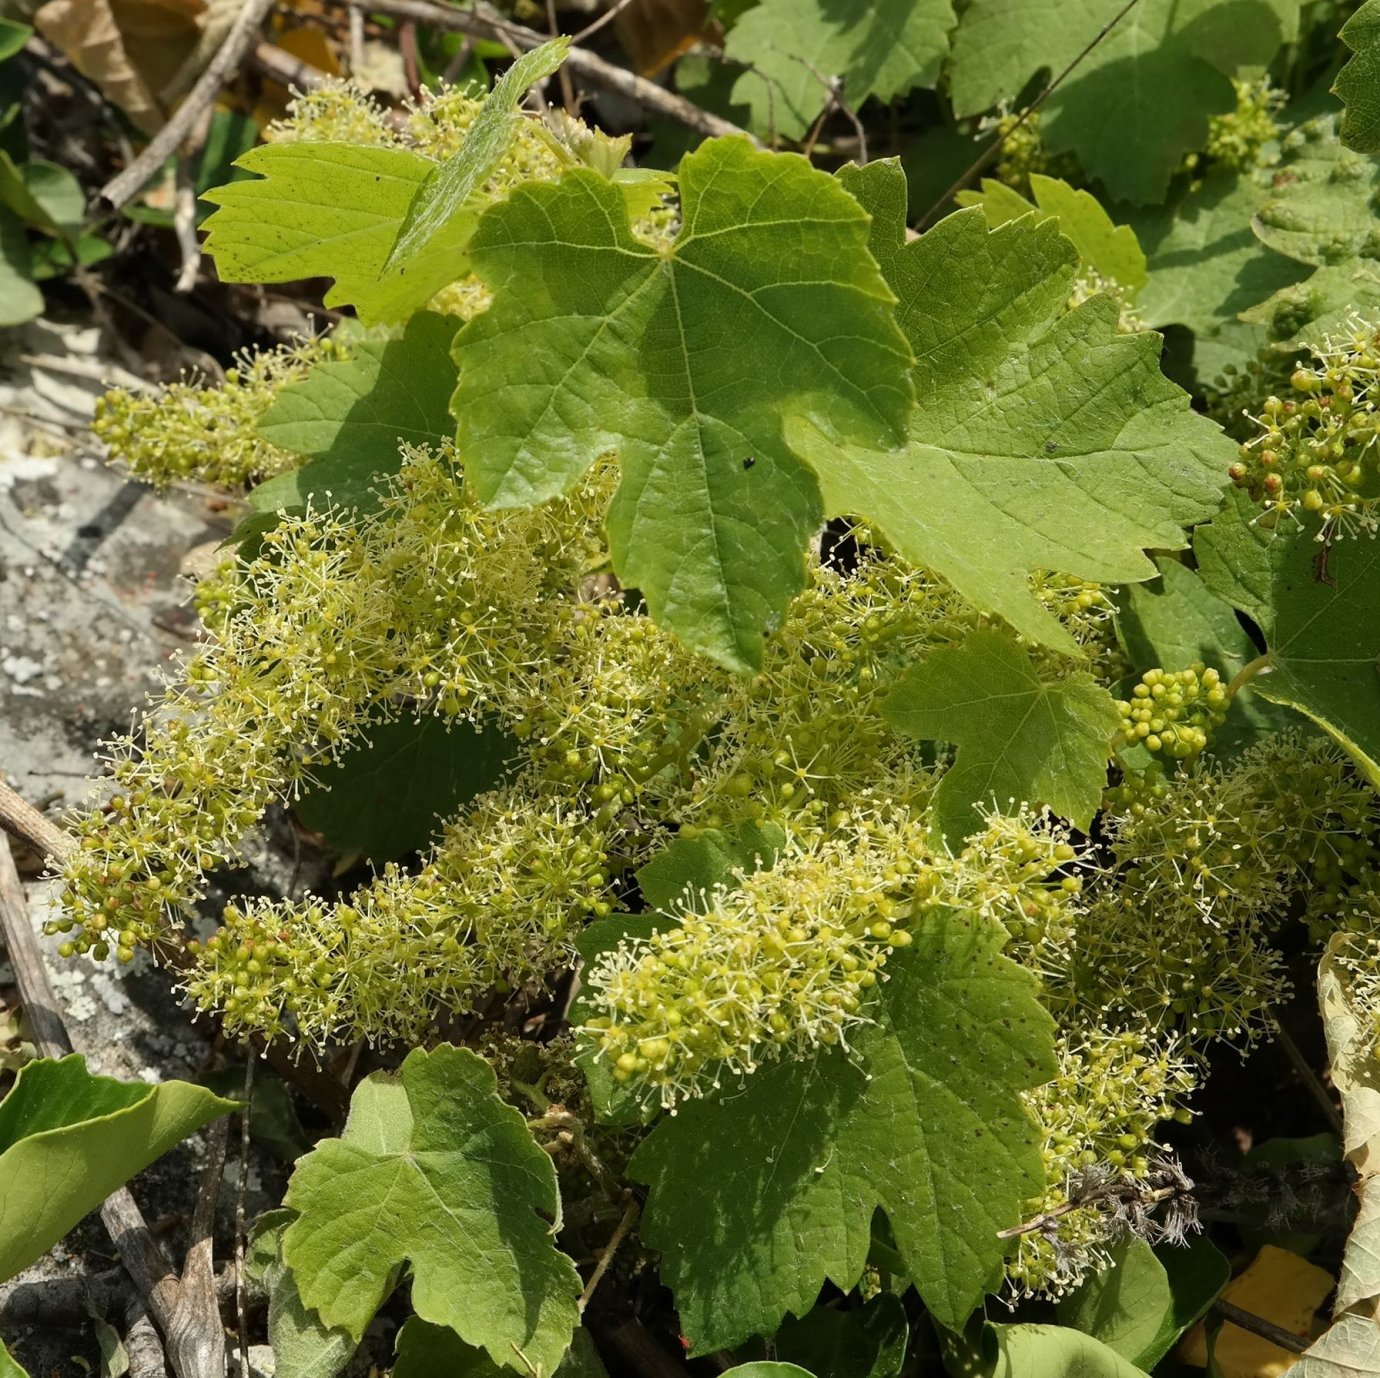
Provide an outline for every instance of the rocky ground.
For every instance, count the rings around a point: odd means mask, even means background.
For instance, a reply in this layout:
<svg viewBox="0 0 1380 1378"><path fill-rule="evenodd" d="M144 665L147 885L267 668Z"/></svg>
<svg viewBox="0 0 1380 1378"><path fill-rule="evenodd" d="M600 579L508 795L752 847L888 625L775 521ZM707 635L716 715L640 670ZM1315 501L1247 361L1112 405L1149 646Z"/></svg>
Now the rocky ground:
<svg viewBox="0 0 1380 1378"><path fill-rule="evenodd" d="M40 323L12 333L0 364L0 777L57 821L89 798L101 740L131 724L171 660L195 641L195 622L187 607L187 570L228 533L232 521L222 497L188 488L162 496L104 466L86 429L95 398L122 370L99 354L97 330ZM243 1081L245 1057L189 1018L168 978L141 954L129 966L58 957L55 939L44 938L51 976L71 1038L93 1071L125 1079L218 1078L224 1092ZM95 1215L37 1266L0 1289L5 1339L35 1378L120 1373L119 1358L101 1354L110 1333L92 1316L55 1314L50 1303L68 1294L52 1280L81 1279L111 1268L116 1254ZM146 1218L179 1263L186 1220L206 1161L200 1135L175 1150L131 1184ZM244 1182L248 1215L279 1200L299 1127L286 1085L266 1069L258 1082L265 1105ZM285 825L255 846L249 869L226 879L229 888L287 892L312 880L320 866ZM15 850L34 923L39 930L55 899L38 856ZM220 1199L219 1259L232 1248L239 1173L235 1132ZM23 1050L9 968L0 968L0 1020L8 1020L10 1064ZM224 902L224 894L208 898L208 911ZM117 1288L129 1289L120 1272L112 1273Z"/></svg>

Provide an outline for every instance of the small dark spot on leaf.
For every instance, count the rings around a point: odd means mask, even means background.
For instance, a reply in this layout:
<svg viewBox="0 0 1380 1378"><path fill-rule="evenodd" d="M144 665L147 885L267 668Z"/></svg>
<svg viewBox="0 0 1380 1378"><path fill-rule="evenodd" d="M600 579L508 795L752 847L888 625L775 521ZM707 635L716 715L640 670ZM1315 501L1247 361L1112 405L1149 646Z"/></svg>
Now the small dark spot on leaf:
<svg viewBox="0 0 1380 1378"><path fill-rule="evenodd" d="M742 464L744 471L750 470L755 465L756 461L754 456L748 456L743 459Z"/></svg>
<svg viewBox="0 0 1380 1378"><path fill-rule="evenodd" d="M1056 452L1059 447L1057 441L1050 440L1046 442L1044 448L1047 453L1052 454Z"/></svg>

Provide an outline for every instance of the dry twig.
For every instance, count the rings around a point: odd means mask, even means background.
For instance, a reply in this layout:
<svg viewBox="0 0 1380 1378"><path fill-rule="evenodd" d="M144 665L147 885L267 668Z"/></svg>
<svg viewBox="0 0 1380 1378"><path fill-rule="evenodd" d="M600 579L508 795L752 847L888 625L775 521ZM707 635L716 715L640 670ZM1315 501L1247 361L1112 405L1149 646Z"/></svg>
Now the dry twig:
<svg viewBox="0 0 1380 1378"><path fill-rule="evenodd" d="M274 0L244 0L244 4L221 46L176 111L135 159L101 188L96 199L98 206L108 210L117 210L133 197L177 151L213 102L226 82L239 68L254 41L261 25L273 7Z"/></svg>
<svg viewBox="0 0 1380 1378"><path fill-rule="evenodd" d="M200 1334L188 1328L188 1320L179 1317L185 1286L169 1265L128 1189L123 1187L106 1199L100 1215L122 1260L155 1322L169 1341L180 1330L186 1337L181 1344L171 1344L169 1357L178 1378L224 1378L224 1361L219 1370L207 1366L205 1356L214 1353L214 1340L204 1332L213 1328L223 1348L223 1333L217 1307L210 1318L203 1316ZM42 1056L57 1058L70 1054L74 1049L59 1012L6 838L0 835L0 929L19 990L32 1040Z"/></svg>
<svg viewBox="0 0 1380 1378"><path fill-rule="evenodd" d="M707 136L742 135L760 147L759 141L732 123L703 110L674 93L578 47L571 46L564 67L595 86L621 95L652 112L673 119ZM446 6L427 0L345 0L349 5L438 29L509 44L525 51L549 41L545 35L506 19L481 2L472 9Z"/></svg>

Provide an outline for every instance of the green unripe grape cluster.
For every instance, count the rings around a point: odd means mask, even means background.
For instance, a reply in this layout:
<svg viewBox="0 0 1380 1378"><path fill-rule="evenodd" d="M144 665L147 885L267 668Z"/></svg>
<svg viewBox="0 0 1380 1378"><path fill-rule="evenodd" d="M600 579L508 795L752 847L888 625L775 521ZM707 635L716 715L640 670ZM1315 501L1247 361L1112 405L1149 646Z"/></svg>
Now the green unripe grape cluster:
<svg viewBox="0 0 1380 1378"><path fill-rule="evenodd" d="M1130 699L1117 701L1117 709L1123 721L1122 745L1138 745L1177 761L1188 761L1206 749L1212 733L1224 723L1232 696L1218 671L1198 661L1184 670L1170 673L1156 667L1145 672L1133 688Z"/></svg>
<svg viewBox="0 0 1380 1378"><path fill-rule="evenodd" d="M1185 161L1186 169L1194 173L1205 167L1219 167L1242 173L1270 166L1279 161L1281 139L1285 130L1278 117L1287 101L1287 93L1274 85L1267 76L1253 80L1233 80L1237 104L1231 112L1209 117L1208 139L1202 154L1189 155Z"/></svg>
<svg viewBox="0 0 1380 1378"><path fill-rule="evenodd" d="M1230 470L1231 480L1264 509L1264 521L1306 512L1321 518L1324 536L1374 536L1380 526L1380 419L1373 390L1380 373L1380 329L1356 316L1343 337L1329 340L1315 350L1317 364L1299 366L1290 377L1291 395L1267 397L1256 421L1257 433L1242 446Z"/></svg>

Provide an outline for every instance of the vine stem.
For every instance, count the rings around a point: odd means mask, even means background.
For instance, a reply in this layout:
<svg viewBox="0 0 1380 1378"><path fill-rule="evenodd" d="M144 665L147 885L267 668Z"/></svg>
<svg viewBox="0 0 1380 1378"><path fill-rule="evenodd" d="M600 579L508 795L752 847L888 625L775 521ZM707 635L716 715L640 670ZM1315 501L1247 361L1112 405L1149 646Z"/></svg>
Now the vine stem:
<svg viewBox="0 0 1380 1378"><path fill-rule="evenodd" d="M1272 668L1273 662L1271 653L1266 652L1246 664L1231 681L1227 687L1228 698L1233 697L1238 690L1259 674Z"/></svg>
<svg viewBox="0 0 1380 1378"><path fill-rule="evenodd" d="M1311 1342L1267 1320L1219 1298L1212 1303L1211 1310L1225 1321L1262 1338L1291 1353L1304 1354Z"/></svg>
<svg viewBox="0 0 1380 1378"><path fill-rule="evenodd" d="M943 205L953 198L1000 150L1011 135L1028 121L1094 49L1100 45L1140 0L1126 0L1120 10L1107 21L1093 38L1072 60L1035 98L1009 129L1002 133L975 159L931 206L914 228L922 231Z"/></svg>
<svg viewBox="0 0 1380 1378"><path fill-rule="evenodd" d="M628 1206L605 1247L577 1303L577 1311L582 1315L612 1262L617 1251L632 1229L640 1212L639 1202L634 1198L629 1201Z"/></svg>
<svg viewBox="0 0 1380 1378"><path fill-rule="evenodd" d="M1275 1039L1287 1056L1296 1073L1322 1111L1329 1125L1339 1138L1343 1136L1343 1122L1325 1087L1293 1039L1277 1018L1274 1022Z"/></svg>

